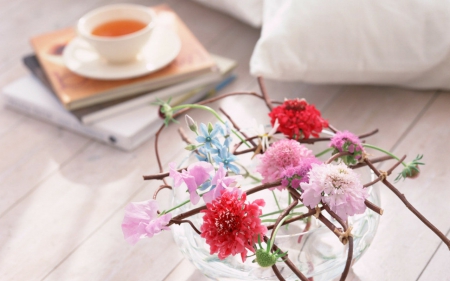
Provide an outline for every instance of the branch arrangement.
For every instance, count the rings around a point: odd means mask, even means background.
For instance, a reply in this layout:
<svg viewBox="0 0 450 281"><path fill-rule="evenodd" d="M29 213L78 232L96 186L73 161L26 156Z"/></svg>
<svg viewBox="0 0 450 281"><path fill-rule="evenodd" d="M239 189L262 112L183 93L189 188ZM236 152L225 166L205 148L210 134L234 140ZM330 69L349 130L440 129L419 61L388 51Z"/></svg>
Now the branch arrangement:
<svg viewBox="0 0 450 281"><path fill-rule="evenodd" d="M285 250L274 243L281 226L307 220L305 230L309 229L312 216L336 236L336 242L347 246L347 259L340 280L345 280L352 265L354 242L349 217L364 213L368 208L379 215L383 215L383 209L368 200L370 185L381 183L388 188L429 228L450 248L450 240L419 212L387 178L399 165L404 166L397 179L415 177L419 172L418 165L423 165L420 155L408 164L404 162L406 156L399 158L389 152L370 144L363 143L361 139L369 137L379 131L375 130L358 136L348 131L340 131L329 124L315 107L302 99L288 100L281 102L271 100L265 88L262 78L258 78L261 94L250 92L238 92L221 95L196 104L171 107L168 103L160 102L160 112L164 116L166 125L175 118L193 109L209 111L219 122L215 124L198 124L186 114L186 121L189 128L195 135L194 141L180 127L179 132L181 140L187 144L186 149L196 157L198 161L180 169L172 162L168 170L162 167L159 146L159 137L165 126L161 126L155 137L155 152L160 173L143 176L145 180L158 180L162 183L155 192L152 200L131 203L127 206L122 228L126 240L134 245L141 238L153 236L175 224L189 224L209 245L211 254L217 254L220 260L239 254L244 262L249 252L255 255L255 262L262 267L271 267L278 280L285 280L277 265L284 262L301 281L310 280L294 264ZM247 95L262 100L270 111L271 125L267 132L262 125L251 132L243 132L229 114L219 109L228 120L224 121L219 114L207 105L221 99L237 95ZM247 195L271 192L283 192L289 199L288 205L268 214L262 214L262 208L265 203L263 199L247 202ZM159 210L156 199L161 189L185 189L191 198L168 210ZM239 167L238 156L245 154L257 156L258 165L257 170L262 179L254 175L244 166ZM360 181L357 169L369 168L377 177L366 184ZM315 156L305 145L311 145L317 142L329 142L329 148ZM249 177L261 183L245 191L239 186L244 177ZM386 171L378 170L373 164L391 159L398 160ZM369 159L367 152L370 148L381 151L387 156ZM199 205L175 216L170 212L188 204ZM197 225L189 218L198 214L203 215L201 225ZM329 137L319 136L327 128L331 131ZM329 158L323 161L318 157L330 153ZM278 216L273 220L263 220L268 216ZM172 178L173 184L168 184L167 177ZM304 212L297 212L301 206Z"/></svg>

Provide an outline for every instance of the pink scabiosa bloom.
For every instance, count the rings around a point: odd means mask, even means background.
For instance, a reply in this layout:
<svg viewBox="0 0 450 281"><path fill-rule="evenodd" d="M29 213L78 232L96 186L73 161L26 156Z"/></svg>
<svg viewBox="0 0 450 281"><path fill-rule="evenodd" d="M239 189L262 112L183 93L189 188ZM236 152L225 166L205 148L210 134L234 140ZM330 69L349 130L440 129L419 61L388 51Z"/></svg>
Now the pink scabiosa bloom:
<svg viewBox="0 0 450 281"><path fill-rule="evenodd" d="M309 183L302 183L301 187L303 191L301 197L305 205L314 208L321 200L325 203L340 217L345 220L350 216L364 213L366 207L364 201L368 197L368 193L361 183L357 174L343 163L337 165L327 164L318 165L313 163L309 175Z"/></svg>
<svg viewBox="0 0 450 281"><path fill-rule="evenodd" d="M210 163L206 162L197 162L188 166L187 170L183 170L181 173L176 170L176 163L169 163L170 173L170 177L174 178L174 186L179 187L183 183L185 183L187 187L190 194L190 199L193 205L198 204L200 197L197 192L197 189L208 180L210 179L210 173L215 169Z"/></svg>
<svg viewBox="0 0 450 281"><path fill-rule="evenodd" d="M314 157L310 157L302 160L300 162L297 166L289 166L284 169L281 173L282 180L280 184L284 187L290 186L293 188L299 188L301 183L307 183L309 180L309 176L308 172L309 172L313 163L318 164L323 163L318 159Z"/></svg>
<svg viewBox="0 0 450 281"><path fill-rule="evenodd" d="M297 167L305 159L310 158L314 158L313 152L294 140L288 139L283 139L272 144L262 156L260 156L260 163L257 168L257 172L261 174L263 178L262 183L267 183L276 181L282 178L284 170L290 167ZM278 189L282 189L282 186L279 186Z"/></svg>
<svg viewBox="0 0 450 281"><path fill-rule="evenodd" d="M127 205L125 209L125 215L122 224L122 229L125 240L131 244L136 244L140 238L152 237L163 230L169 230L170 228L166 226L169 222L172 216L171 214L165 214L161 216L157 215L158 205L156 200L149 200L147 201L137 202L133 202Z"/></svg>
<svg viewBox="0 0 450 281"><path fill-rule="evenodd" d="M255 252L253 246L258 240L258 235L263 235L267 232L267 228L262 225L259 217L262 213L261 209L265 204L264 200L260 199L256 200L251 203L246 203L246 193L241 193L238 189L222 191L222 195L218 198L207 204L207 209L202 211L204 214L201 229L202 232L201 237L205 238L207 243L210 247L210 254L218 253L219 259L224 259L230 255L240 254L243 262L246 261L247 251Z"/></svg>
<svg viewBox="0 0 450 281"><path fill-rule="evenodd" d="M203 199L205 203L211 203L215 199L221 196L223 190L227 190L234 189L239 181L242 180L242 176L238 175L236 176L226 177L227 171L224 167L223 163L220 163L218 170L214 176L211 181L211 190L207 192L203 195Z"/></svg>
<svg viewBox="0 0 450 281"><path fill-rule="evenodd" d="M363 148L362 144L360 140L357 136L352 133L348 131L344 131L342 132L337 132L331 139L329 146L335 149L334 153L346 151L354 154L352 155L343 157L344 163L349 164L356 164L357 160L361 159L361 155L363 152Z"/></svg>

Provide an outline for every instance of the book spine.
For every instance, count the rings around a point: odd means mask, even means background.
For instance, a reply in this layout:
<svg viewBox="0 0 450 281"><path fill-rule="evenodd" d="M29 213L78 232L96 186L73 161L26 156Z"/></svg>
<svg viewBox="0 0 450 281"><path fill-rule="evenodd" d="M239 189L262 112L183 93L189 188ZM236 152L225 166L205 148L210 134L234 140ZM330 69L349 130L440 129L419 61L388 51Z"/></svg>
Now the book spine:
<svg viewBox="0 0 450 281"><path fill-rule="evenodd" d="M44 108L38 106L25 100L19 99L9 95L4 95L5 101L5 105L10 108L21 112L33 117L39 118L41 120L58 125L69 130L82 135L93 138L102 142L125 150L129 150L130 146L128 141L118 136L96 129L91 128L83 125L74 117L62 115Z"/></svg>

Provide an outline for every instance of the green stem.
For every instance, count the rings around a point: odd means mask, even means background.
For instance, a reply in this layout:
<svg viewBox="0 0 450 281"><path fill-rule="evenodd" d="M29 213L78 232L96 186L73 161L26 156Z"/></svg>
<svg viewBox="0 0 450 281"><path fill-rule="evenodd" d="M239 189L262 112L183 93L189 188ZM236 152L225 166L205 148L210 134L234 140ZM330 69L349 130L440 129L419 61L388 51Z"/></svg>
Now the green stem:
<svg viewBox="0 0 450 281"><path fill-rule="evenodd" d="M386 154L390 156L399 161L401 160L396 156L390 152L376 146L368 144L362 143L363 147L365 147L377 150ZM403 162L402 162L403 166L408 166Z"/></svg>
<svg viewBox="0 0 450 281"><path fill-rule="evenodd" d="M190 202L190 200L187 200L182 203L166 211L163 211L160 215L166 214L178 208L179 208L184 205Z"/></svg>
<svg viewBox="0 0 450 281"><path fill-rule="evenodd" d="M276 211L269 213L261 215L260 218L261 218L269 216L276 214L278 214L282 212L284 210L278 210L280 211ZM294 207L294 209L299 208L305 206L302 204L300 205L298 205Z"/></svg>
<svg viewBox="0 0 450 281"><path fill-rule="evenodd" d="M281 210L281 208L277 199L274 191L272 189L272 193L276 204L279 210Z"/></svg>
<svg viewBox="0 0 450 281"><path fill-rule="evenodd" d="M285 216L280 222L277 226L273 233L272 237L274 238L270 240L268 244L267 251L268 252L270 252L270 248L271 250L274 243L275 238L279 229L283 224L286 219L288 219L289 216Z"/></svg>
<svg viewBox="0 0 450 281"><path fill-rule="evenodd" d="M261 179L257 177L252 175L245 166L237 162L235 163L240 166L245 172L246 173L241 176L248 177L249 177L255 181L259 183L259 182L263 181Z"/></svg>
<svg viewBox="0 0 450 281"><path fill-rule="evenodd" d="M302 215L305 213L293 212L295 213L291 213L286 217L291 218L296 215ZM276 222L277 219L264 219L266 220L261 220L261 222Z"/></svg>
<svg viewBox="0 0 450 281"><path fill-rule="evenodd" d="M194 104L182 104L184 105L179 105L171 108L174 113L177 109L178 110L185 108L193 108L205 110L209 112L215 116L222 124L225 124L225 122L219 115L215 110L210 107L202 105ZM250 148L250 145L233 129L231 129L232 133L236 135L246 146Z"/></svg>
<svg viewBox="0 0 450 281"><path fill-rule="evenodd" d="M319 157L329 152L334 150L336 148L331 148L333 147L326 149L323 151L315 155L315 157Z"/></svg>

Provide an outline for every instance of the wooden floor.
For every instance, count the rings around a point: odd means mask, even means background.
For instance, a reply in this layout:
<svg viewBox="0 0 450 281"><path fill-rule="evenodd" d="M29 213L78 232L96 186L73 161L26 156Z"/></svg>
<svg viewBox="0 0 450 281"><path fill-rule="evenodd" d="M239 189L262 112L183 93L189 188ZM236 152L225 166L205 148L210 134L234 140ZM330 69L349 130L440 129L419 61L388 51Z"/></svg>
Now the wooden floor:
<svg viewBox="0 0 450 281"><path fill-rule="evenodd" d="M168 231L154 238L141 241L133 248L123 240L120 225L127 202L149 199L157 184L142 181L142 175L156 172L152 139L131 153L123 152L84 137L6 109L0 103L0 280L171 280L207 280L178 251ZM408 154L411 160L417 153L424 154L425 165L418 179L399 182L397 186L416 207L448 237L450 232L450 166L447 162L450 154L450 93L438 91L414 91L392 87L370 86L311 85L299 83L281 83L267 81L269 94L279 100L288 97L303 97L316 105L333 125L342 130L347 129L359 134L378 128L381 132L367 140L371 143L388 149L399 155ZM382 188L382 206L385 210L374 242L363 258L356 264L348 280L377 281L450 280L450 253L437 237L409 212L401 202L388 189ZM0 0L0 49L0 87L28 73L21 63L21 57L32 52L28 40L31 36L76 24L77 18L92 8L117 1L95 0ZM238 78L226 91L247 90L258 91L256 80L249 75L249 59L260 32L229 17L189 1L166 1L181 17L210 52L239 60ZM258 111L250 99L234 98L217 104L234 116L254 115L267 122L262 105ZM171 126L165 135L165 153L162 162L167 163L184 149L175 132L178 126ZM147 5L159 4L163 1L132 1ZM207 118L201 113L195 113L196 118Z"/></svg>

